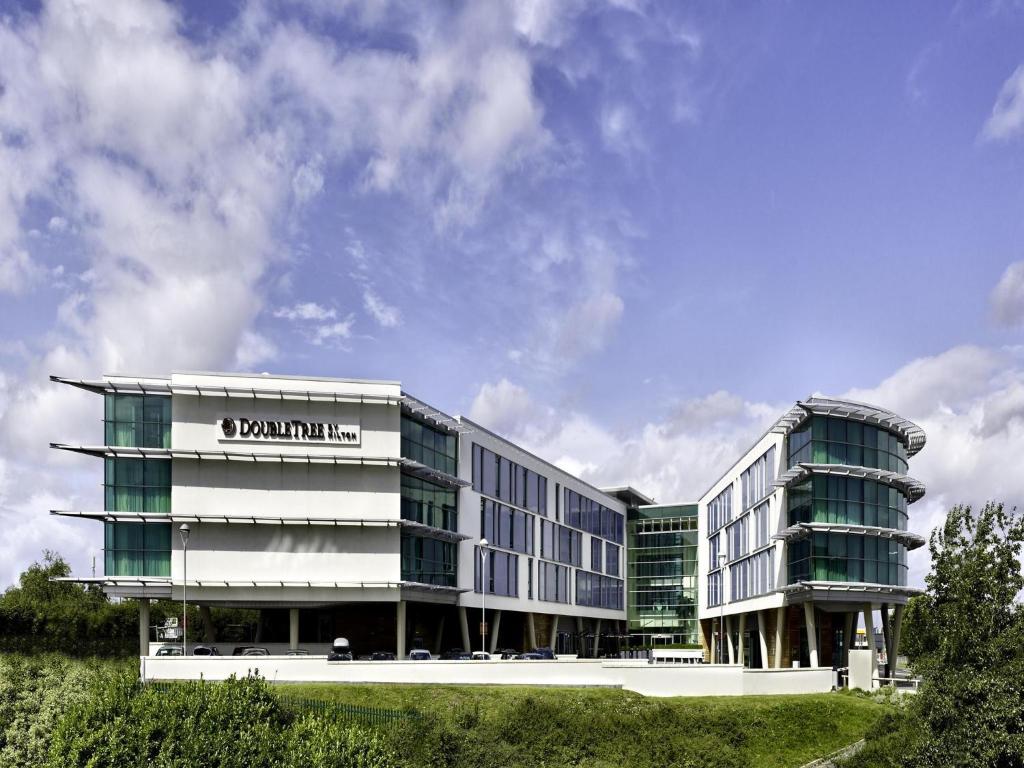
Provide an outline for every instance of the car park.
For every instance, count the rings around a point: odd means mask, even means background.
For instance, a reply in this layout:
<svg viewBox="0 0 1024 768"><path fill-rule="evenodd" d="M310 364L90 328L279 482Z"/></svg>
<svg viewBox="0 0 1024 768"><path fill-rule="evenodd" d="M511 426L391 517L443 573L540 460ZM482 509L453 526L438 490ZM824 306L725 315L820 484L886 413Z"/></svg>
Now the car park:
<svg viewBox="0 0 1024 768"><path fill-rule="evenodd" d="M215 646L196 645L192 652L192 655L197 656L221 656L219 649Z"/></svg>
<svg viewBox="0 0 1024 768"><path fill-rule="evenodd" d="M156 652L155 656L179 656L183 655L181 648L176 646L165 646L160 648Z"/></svg>
<svg viewBox="0 0 1024 768"><path fill-rule="evenodd" d="M414 649L408 654L408 660L421 661L431 660L432 656L429 651L422 649Z"/></svg>
<svg viewBox="0 0 1024 768"><path fill-rule="evenodd" d="M249 647L240 655L245 656L270 656L268 649L260 647Z"/></svg>
<svg viewBox="0 0 1024 768"><path fill-rule="evenodd" d="M532 652L526 652L521 654L516 658L519 660L542 660L544 657L539 654Z"/></svg>
<svg viewBox="0 0 1024 768"><path fill-rule="evenodd" d="M254 646L245 645L243 646L237 646L233 649L232 654L234 656L239 656L244 655L247 650Z"/></svg>
<svg viewBox="0 0 1024 768"><path fill-rule="evenodd" d="M530 652L537 655L541 658L547 660L555 660L555 656L551 648L543 647L539 647L531 650Z"/></svg>
<svg viewBox="0 0 1024 768"><path fill-rule="evenodd" d="M520 654L520 651L512 649L507 648L500 651L500 658L503 660L509 660L517 658Z"/></svg>
<svg viewBox="0 0 1024 768"><path fill-rule="evenodd" d="M476 651L471 654L472 660L483 661L487 661L491 660L491 656L489 653L481 651Z"/></svg>
<svg viewBox="0 0 1024 768"><path fill-rule="evenodd" d="M345 637L339 637L334 640L330 651L327 657L327 661L352 661L353 657L349 642Z"/></svg>
<svg viewBox="0 0 1024 768"><path fill-rule="evenodd" d="M471 653L460 648L453 648L441 655L441 660L467 660L471 659Z"/></svg>
<svg viewBox="0 0 1024 768"><path fill-rule="evenodd" d="M371 654L370 661L393 661L397 659L394 653L387 651L379 651Z"/></svg>

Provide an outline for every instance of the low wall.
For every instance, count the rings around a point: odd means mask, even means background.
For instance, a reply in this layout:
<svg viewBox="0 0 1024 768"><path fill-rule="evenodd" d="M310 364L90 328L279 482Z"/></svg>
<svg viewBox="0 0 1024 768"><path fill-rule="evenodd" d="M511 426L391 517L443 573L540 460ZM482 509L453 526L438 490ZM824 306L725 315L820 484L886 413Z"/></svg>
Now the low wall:
<svg viewBox="0 0 1024 768"><path fill-rule="evenodd" d="M273 682L316 682L473 685L521 685L622 688L648 696L714 696L756 694L761 695L822 692L831 691L834 672L829 668L747 670L739 666L693 664L655 665L640 661L560 660L459 661L329 662L323 657L165 657L141 657L140 670L143 680L225 679L233 674L241 677L254 672Z"/></svg>

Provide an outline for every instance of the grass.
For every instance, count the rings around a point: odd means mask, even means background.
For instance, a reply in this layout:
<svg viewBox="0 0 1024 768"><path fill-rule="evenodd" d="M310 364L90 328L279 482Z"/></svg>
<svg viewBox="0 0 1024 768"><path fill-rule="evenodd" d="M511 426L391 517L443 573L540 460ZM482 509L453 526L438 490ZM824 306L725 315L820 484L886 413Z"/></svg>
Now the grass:
<svg viewBox="0 0 1024 768"><path fill-rule="evenodd" d="M649 698L621 690L604 689L474 686L306 684L278 684L281 693L359 706L417 710L425 716L415 728L405 728L399 746L412 764L458 768L502 766L592 766L600 768L662 766L760 766L775 768L802 765L859 740L889 709L884 705L866 698L843 694L751 697Z"/></svg>

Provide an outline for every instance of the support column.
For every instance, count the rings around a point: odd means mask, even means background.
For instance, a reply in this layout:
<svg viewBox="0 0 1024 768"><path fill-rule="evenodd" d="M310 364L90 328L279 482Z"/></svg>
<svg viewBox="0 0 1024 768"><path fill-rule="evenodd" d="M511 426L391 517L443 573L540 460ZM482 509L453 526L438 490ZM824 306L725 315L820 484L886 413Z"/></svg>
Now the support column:
<svg viewBox="0 0 1024 768"><path fill-rule="evenodd" d="M718 628L718 618L712 619L711 630L710 658L710 662L714 664L718 663L718 659L717 650L719 629Z"/></svg>
<svg viewBox="0 0 1024 768"><path fill-rule="evenodd" d="M204 641L213 643L216 642L216 634L209 605L199 605L199 612L204 631Z"/></svg>
<svg viewBox="0 0 1024 768"><path fill-rule="evenodd" d="M778 669L782 667L783 651L782 652L786 614L786 608L783 606L777 607L775 635L775 668Z"/></svg>
<svg viewBox="0 0 1024 768"><path fill-rule="evenodd" d="M867 646L871 653L871 670L872 678L877 677L877 657L874 639L873 612L872 607L870 603L865 603L862 608L865 626L865 632L867 639ZM871 685L873 689L876 685L873 679Z"/></svg>
<svg viewBox="0 0 1024 768"><path fill-rule="evenodd" d="M819 667L817 629L814 605L812 601L804 602L804 608L806 628L808 643L810 668Z"/></svg>
<svg viewBox="0 0 1024 768"><path fill-rule="evenodd" d="M530 650L538 647L534 613L531 612L527 614L527 620L528 638L530 645Z"/></svg>
<svg viewBox="0 0 1024 768"><path fill-rule="evenodd" d="M895 677L896 667L896 659L898 654L901 631L901 627L905 606L897 603L894 610L895 611L890 630L892 647L887 652L890 659L891 669L890 676Z"/></svg>
<svg viewBox="0 0 1024 768"><path fill-rule="evenodd" d="M597 658L599 649L600 639L601 623L601 619L598 619L596 625L594 642L593 649L593 657Z"/></svg>
<svg viewBox="0 0 1024 768"><path fill-rule="evenodd" d="M396 604L396 657L400 659L404 658L406 654L406 601L400 599Z"/></svg>
<svg viewBox="0 0 1024 768"><path fill-rule="evenodd" d="M264 617L264 613L263 609L258 609L257 626L254 640L257 644L262 642L263 638L265 624Z"/></svg>
<svg viewBox="0 0 1024 768"><path fill-rule="evenodd" d="M440 617L434 643L433 645L432 652L435 656L439 655L442 651L443 632L445 624L445 615L442 613Z"/></svg>
<svg viewBox="0 0 1024 768"><path fill-rule="evenodd" d="M557 633L559 621L559 615L555 614L553 617L550 633L549 644L549 648L554 652L556 645Z"/></svg>
<svg viewBox="0 0 1024 768"><path fill-rule="evenodd" d="M289 608L289 650L297 650L299 643L299 608Z"/></svg>
<svg viewBox="0 0 1024 768"><path fill-rule="evenodd" d="M458 609L461 637L462 638L463 650L470 651L470 638L468 625L467 610L466 606L460 606Z"/></svg>
<svg viewBox="0 0 1024 768"><path fill-rule="evenodd" d="M767 644L766 621L765 611L761 610L757 612L758 632L760 649L761 667L763 669L769 668L769 664Z"/></svg>
<svg viewBox="0 0 1024 768"><path fill-rule="evenodd" d="M149 631L150 619L150 602L148 598L141 598L138 600L139 614L139 648L140 656L149 656L149 639L150 635Z"/></svg>
<svg viewBox="0 0 1024 768"><path fill-rule="evenodd" d="M849 652L853 644L856 635L857 619L857 612L847 612L845 616L844 637L844 647L842 661L842 667L849 667Z"/></svg>
<svg viewBox="0 0 1024 768"><path fill-rule="evenodd" d="M745 635L746 613L741 613L738 617L738 641L737 664L741 666L745 666Z"/></svg>
<svg viewBox="0 0 1024 768"><path fill-rule="evenodd" d="M727 616L725 623L725 634L726 646L728 654L728 662L731 666L735 664L735 653L734 644L732 638L732 616Z"/></svg>
<svg viewBox="0 0 1024 768"><path fill-rule="evenodd" d="M883 646L886 652L887 663L884 672L884 676L888 677L892 676L890 671L892 667L891 660L889 656L891 636L890 621L888 604L882 603L880 609L880 613L882 626Z"/></svg>
<svg viewBox="0 0 1024 768"><path fill-rule="evenodd" d="M495 612L493 629L491 633L489 653L494 654L496 650L498 642L498 638L500 630L500 626L502 615L502 610L496 610Z"/></svg>

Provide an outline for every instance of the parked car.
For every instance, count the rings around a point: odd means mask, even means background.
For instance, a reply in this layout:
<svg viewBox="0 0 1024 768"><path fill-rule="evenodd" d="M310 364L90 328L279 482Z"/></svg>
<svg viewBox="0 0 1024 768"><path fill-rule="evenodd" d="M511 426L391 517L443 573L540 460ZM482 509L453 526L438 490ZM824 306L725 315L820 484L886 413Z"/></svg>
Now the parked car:
<svg viewBox="0 0 1024 768"><path fill-rule="evenodd" d="M353 657L349 643L347 639L343 637L339 637L334 640L331 650L328 655L327 661L352 661Z"/></svg>
<svg viewBox="0 0 1024 768"><path fill-rule="evenodd" d="M542 659L551 660L555 660L555 655L551 649L546 647L539 647L531 650L531 653L536 654Z"/></svg>
<svg viewBox="0 0 1024 768"><path fill-rule="evenodd" d="M471 659L471 653L460 648L453 648L441 655L441 660L467 660Z"/></svg>
<svg viewBox="0 0 1024 768"><path fill-rule="evenodd" d="M471 654L472 660L483 660L488 661L491 659L491 655L489 653L481 651L476 651Z"/></svg>
<svg viewBox="0 0 1024 768"><path fill-rule="evenodd" d="M196 645L192 652L193 656L221 656L219 649L215 646Z"/></svg>
<svg viewBox="0 0 1024 768"><path fill-rule="evenodd" d="M408 654L408 660L421 661L431 660L432 656L429 651L422 649L414 649Z"/></svg>
<svg viewBox="0 0 1024 768"><path fill-rule="evenodd" d="M372 652L370 660L373 661L393 661L397 659L394 653L387 651L379 651L377 652Z"/></svg>
<svg viewBox="0 0 1024 768"><path fill-rule="evenodd" d="M500 658L503 660L508 660L517 658L520 654L519 650L511 649L506 649L500 650Z"/></svg>
<svg viewBox="0 0 1024 768"><path fill-rule="evenodd" d="M245 656L269 656L270 654L267 648L260 647L249 647L240 655Z"/></svg>
<svg viewBox="0 0 1024 768"><path fill-rule="evenodd" d="M286 654L288 656L309 656L310 652L305 649L289 649Z"/></svg>
<svg viewBox="0 0 1024 768"><path fill-rule="evenodd" d="M245 654L245 652L255 646L244 645L242 646L237 646L233 649L232 654L234 656L240 656Z"/></svg>
<svg viewBox="0 0 1024 768"><path fill-rule="evenodd" d="M179 656L183 655L182 648L177 646L165 646L160 648L156 652L155 656Z"/></svg>
<svg viewBox="0 0 1024 768"><path fill-rule="evenodd" d="M524 652L517 657L518 660L539 660L543 659L542 655L532 652Z"/></svg>

